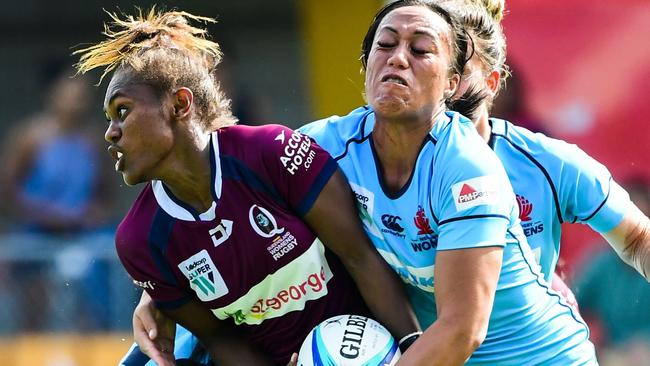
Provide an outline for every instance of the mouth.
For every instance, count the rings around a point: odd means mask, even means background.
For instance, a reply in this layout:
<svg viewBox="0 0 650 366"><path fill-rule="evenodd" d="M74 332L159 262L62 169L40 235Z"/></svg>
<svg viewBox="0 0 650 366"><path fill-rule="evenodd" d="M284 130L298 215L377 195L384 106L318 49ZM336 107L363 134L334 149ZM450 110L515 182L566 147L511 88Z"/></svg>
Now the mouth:
<svg viewBox="0 0 650 366"><path fill-rule="evenodd" d="M115 170L119 172L123 170L124 164L124 158L123 160L124 155L122 151L116 146L112 145L108 147L108 151L112 158L116 161L115 166Z"/></svg>
<svg viewBox="0 0 650 366"><path fill-rule="evenodd" d="M395 74L387 74L381 78L381 82L383 83L387 82L388 83L393 83L404 86L408 86L408 84L405 79Z"/></svg>

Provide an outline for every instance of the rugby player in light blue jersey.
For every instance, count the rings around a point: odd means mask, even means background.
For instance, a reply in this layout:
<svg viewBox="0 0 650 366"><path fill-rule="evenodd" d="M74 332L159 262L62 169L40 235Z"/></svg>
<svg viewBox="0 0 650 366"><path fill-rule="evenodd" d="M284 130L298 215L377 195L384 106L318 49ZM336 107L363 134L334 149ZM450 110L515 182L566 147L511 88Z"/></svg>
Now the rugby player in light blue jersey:
<svg viewBox="0 0 650 366"><path fill-rule="evenodd" d="M365 227L378 250L406 283L422 327L427 329L401 359L399 365L467 364L472 365L594 365L596 361L586 325L544 281L519 225L516 201L502 166L476 133L472 123L455 113L444 113L443 102L450 88L436 94L430 82L440 75L430 72L444 54L446 37L431 17L432 9L399 0L380 11L370 28L363 43L362 61L366 70L366 97L370 107L357 109L345 117L333 117L307 125L302 130L332 154L346 175L357 197Z"/></svg>
<svg viewBox="0 0 650 366"><path fill-rule="evenodd" d="M624 261L635 268L647 279L650 272L650 221L630 200L627 192L613 180L607 168L592 158L575 145L535 133L504 120L489 117L489 110L507 71L505 38L499 23L503 15L504 0L478 0L479 5L473 0L448 0L443 4L460 19L474 41L474 55L467 64L459 92L470 90L481 90L486 97L474 113L467 113L474 121L479 132L495 152L504 165L517 196L522 226L547 281L553 281L554 287L574 298L570 291L554 273L560 250L561 223L584 223L603 235ZM455 109L460 111L468 107L462 97Z"/></svg>

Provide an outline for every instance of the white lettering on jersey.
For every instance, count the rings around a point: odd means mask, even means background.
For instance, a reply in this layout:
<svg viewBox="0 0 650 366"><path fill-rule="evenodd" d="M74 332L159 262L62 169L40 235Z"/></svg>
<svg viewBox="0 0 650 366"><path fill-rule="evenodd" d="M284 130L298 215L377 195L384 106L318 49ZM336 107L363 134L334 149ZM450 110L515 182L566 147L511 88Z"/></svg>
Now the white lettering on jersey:
<svg viewBox="0 0 650 366"><path fill-rule="evenodd" d="M379 228L374 223L373 217L374 209L374 193L367 189L354 183L348 182L353 191L356 198L359 209L359 215L364 225L369 233L377 237L383 238Z"/></svg>
<svg viewBox="0 0 650 366"><path fill-rule="evenodd" d="M177 265L178 267L190 282L190 287L194 290L201 301L211 301L227 294L229 291L221 275L215 266L206 249L204 249Z"/></svg>
<svg viewBox="0 0 650 366"><path fill-rule="evenodd" d="M463 181L452 185L452 193L457 211L462 211L480 205L488 205L496 203L498 198L498 186L497 179L493 176L482 176Z"/></svg>
<svg viewBox="0 0 650 366"><path fill-rule="evenodd" d="M215 247L216 247L226 241L232 233L233 221L225 219L222 219L217 227L210 230L209 231L212 241Z"/></svg>
<svg viewBox="0 0 650 366"><path fill-rule="evenodd" d="M284 154L279 158L283 165L290 174L294 175L301 166L304 166L305 170L309 169L317 152L311 149L312 145L310 138L301 134L295 130L288 140L284 148ZM281 138L276 137L276 140L280 140L284 146L284 131Z"/></svg>

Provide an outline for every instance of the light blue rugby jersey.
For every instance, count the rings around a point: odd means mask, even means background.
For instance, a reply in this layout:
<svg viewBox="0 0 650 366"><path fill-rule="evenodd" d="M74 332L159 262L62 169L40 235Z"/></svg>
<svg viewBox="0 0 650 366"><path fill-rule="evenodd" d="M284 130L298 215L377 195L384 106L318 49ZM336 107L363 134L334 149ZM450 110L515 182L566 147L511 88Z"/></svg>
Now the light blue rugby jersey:
<svg viewBox="0 0 650 366"><path fill-rule="evenodd" d="M489 119L493 130L489 143L503 164L517 197L523 230L547 281L551 280L559 256L561 231L561 223L588 223L596 232L603 233L610 231L620 223L630 204L628 193L614 181L606 167L596 161L575 145L551 138L539 133L533 133L528 130L501 119Z"/></svg>
<svg viewBox="0 0 650 366"><path fill-rule="evenodd" d="M472 123L457 113L450 112L439 119L424 142L411 178L402 190L393 195L384 192L372 140L374 114L368 107L362 107L343 117L332 117L305 125L300 131L312 137L335 158L346 175L357 197L364 226L376 248L407 285L410 298L422 326L426 328L435 320L434 273L436 251L491 246L504 246L504 258L486 339L470 358L467 365L596 365L593 346L588 340L588 329L584 323L544 281L518 222L515 198L505 172L498 159L477 133Z"/></svg>

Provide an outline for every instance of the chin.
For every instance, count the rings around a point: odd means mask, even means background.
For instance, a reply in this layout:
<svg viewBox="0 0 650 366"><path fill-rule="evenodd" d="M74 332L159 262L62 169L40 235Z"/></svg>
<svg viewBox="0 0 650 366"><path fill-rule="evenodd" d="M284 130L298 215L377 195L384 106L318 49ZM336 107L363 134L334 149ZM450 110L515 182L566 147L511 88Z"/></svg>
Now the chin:
<svg viewBox="0 0 650 366"><path fill-rule="evenodd" d="M408 112L408 105L404 100L396 98L383 98L378 100L371 104L372 107L376 114L387 116L398 116Z"/></svg>
<svg viewBox="0 0 650 366"><path fill-rule="evenodd" d="M130 174L127 172L123 172L122 175L124 181L127 185L132 186L148 181L136 175Z"/></svg>

